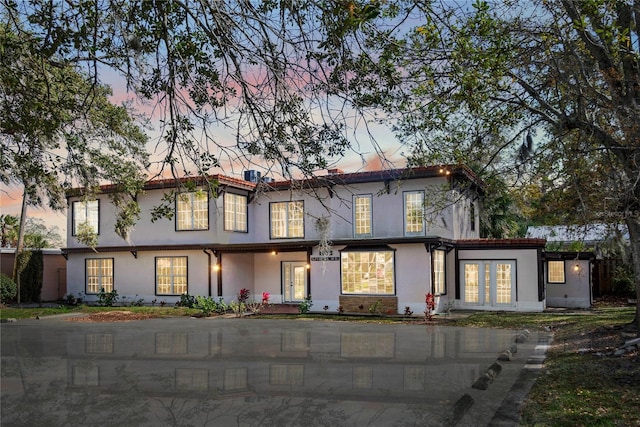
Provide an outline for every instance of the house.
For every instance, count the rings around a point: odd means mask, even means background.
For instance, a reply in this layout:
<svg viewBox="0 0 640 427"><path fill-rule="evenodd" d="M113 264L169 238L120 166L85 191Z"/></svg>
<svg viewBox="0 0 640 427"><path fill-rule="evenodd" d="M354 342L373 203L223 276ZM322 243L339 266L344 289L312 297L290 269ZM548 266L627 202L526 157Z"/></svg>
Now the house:
<svg viewBox="0 0 640 427"><path fill-rule="evenodd" d="M48 248L40 249L43 255L43 280L40 301L54 301L62 299L66 294L66 261L60 249ZM0 248L0 272L12 278L15 253L15 248Z"/></svg>
<svg viewBox="0 0 640 427"><path fill-rule="evenodd" d="M549 307L581 308L590 308L595 296L612 291L613 287L612 282L613 272L620 261L607 259L607 254L602 248L606 243L614 238L628 241L628 232L624 226L614 226L606 224L588 224L571 226L528 226L526 237L530 238L545 239L547 243L544 258L544 275L546 300Z"/></svg>
<svg viewBox="0 0 640 427"><path fill-rule="evenodd" d="M299 303L311 294L314 310L358 312L373 309L387 313L424 312L426 293L435 293L439 312L450 307L487 310L540 311L545 308L542 268L543 239L492 240L480 239L478 226L480 205L477 201L485 186L471 170L463 166L436 166L353 173L332 170L326 175L298 181L270 181L248 172L246 180L220 175L207 177L217 183L215 195L196 190L175 195L175 218L151 221L150 208L159 205L166 193L176 189L176 180L150 180L137 198L142 210L140 219L126 242L114 233L114 208L109 200L110 186L103 186L95 199L85 200L77 191L68 194L68 214L67 280L70 293L85 293L87 301L95 300L100 289L116 289L119 295L172 304L184 293L234 300L243 287L258 297L267 291L274 303ZM80 244L74 236L82 223L89 223L98 234L98 245L93 249ZM190 188L203 188L204 180L186 177Z"/></svg>

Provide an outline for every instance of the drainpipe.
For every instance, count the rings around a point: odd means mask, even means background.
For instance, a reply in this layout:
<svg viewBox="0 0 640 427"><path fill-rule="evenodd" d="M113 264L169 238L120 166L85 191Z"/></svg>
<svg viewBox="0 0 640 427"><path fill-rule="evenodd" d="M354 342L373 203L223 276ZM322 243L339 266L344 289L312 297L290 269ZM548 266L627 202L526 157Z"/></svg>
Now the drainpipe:
<svg viewBox="0 0 640 427"><path fill-rule="evenodd" d="M312 292L311 283L311 273L310 269L311 261L312 248L307 248L306 265L307 284L308 288L308 294L313 296Z"/></svg>
<svg viewBox="0 0 640 427"><path fill-rule="evenodd" d="M216 263L218 267L217 272L217 289L218 297L222 297L223 295L222 274L221 261L222 263L222 253L218 251L215 252L216 258Z"/></svg>
<svg viewBox="0 0 640 427"><path fill-rule="evenodd" d="M212 262L211 264L212 255L211 250L207 248L206 248L202 251L207 255L208 259L208 269L207 267L208 275L208 296L211 297L212 295L212 283L211 276Z"/></svg>

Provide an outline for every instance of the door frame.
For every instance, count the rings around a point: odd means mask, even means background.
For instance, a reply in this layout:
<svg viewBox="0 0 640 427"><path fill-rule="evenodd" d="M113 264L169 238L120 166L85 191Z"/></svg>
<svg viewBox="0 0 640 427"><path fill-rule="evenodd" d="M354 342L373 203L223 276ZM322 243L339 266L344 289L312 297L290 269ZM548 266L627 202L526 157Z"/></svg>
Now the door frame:
<svg viewBox="0 0 640 427"><path fill-rule="evenodd" d="M295 303L302 302L309 294L309 280L307 270L308 263L304 261L281 261L281 288L284 303ZM302 277L304 281L304 293L302 298L300 299L295 298L295 293L294 284L295 275L293 274L297 268L303 269ZM286 269L289 269L289 283L286 283L287 278Z"/></svg>
<svg viewBox="0 0 640 427"><path fill-rule="evenodd" d="M465 260L460 260L459 272L462 284L461 291L461 301L463 305L485 307L509 307L516 306L517 298L517 261L513 259L467 259ZM497 298L496 267L499 264L511 264L510 278L511 282L510 297L510 303L500 303L496 302ZM478 265L478 303L465 301L466 282L465 277L465 266L469 264L474 264ZM486 266L489 265L489 300L486 299Z"/></svg>

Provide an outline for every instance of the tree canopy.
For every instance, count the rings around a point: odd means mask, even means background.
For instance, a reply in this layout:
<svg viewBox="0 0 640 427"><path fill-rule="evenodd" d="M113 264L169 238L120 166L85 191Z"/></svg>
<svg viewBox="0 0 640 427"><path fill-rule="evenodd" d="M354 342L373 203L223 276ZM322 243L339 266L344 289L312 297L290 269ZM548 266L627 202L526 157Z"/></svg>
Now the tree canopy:
<svg viewBox="0 0 640 427"><path fill-rule="evenodd" d="M334 71L331 81L341 83L339 89L353 95L356 104L383 109L394 121L398 136L412 144L413 155L430 162L474 164L483 175L497 175L511 183L518 183L539 196L537 214L560 223L625 223L629 229L634 257L636 289L640 291L640 2L608 0L563 0L447 2L398 1L379 2L379 18L372 19L348 36L364 49L349 52Z"/></svg>

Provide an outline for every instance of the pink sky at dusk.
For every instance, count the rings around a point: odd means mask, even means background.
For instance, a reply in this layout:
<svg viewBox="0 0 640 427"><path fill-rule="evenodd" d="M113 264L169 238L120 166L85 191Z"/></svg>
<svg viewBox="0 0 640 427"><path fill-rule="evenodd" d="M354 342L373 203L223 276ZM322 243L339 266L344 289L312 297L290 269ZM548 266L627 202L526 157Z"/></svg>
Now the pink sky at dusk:
<svg viewBox="0 0 640 427"><path fill-rule="evenodd" d="M389 129L380 125L369 125L370 134L354 120L349 137L355 148L344 157L330 162L330 168L338 168L346 172L353 172L405 167L405 160L400 154L401 146ZM115 103L131 102L134 109L139 113L149 118L151 129L146 130L150 138L147 149L152 155L152 160L157 161L164 157L160 120L162 105L150 102L142 103L136 100L133 94L126 92L124 81L109 73L103 76L105 83L114 88L111 100ZM261 169L258 159L240 159L236 156L220 156L221 167L211 171L241 179L244 169ZM22 199L22 191L19 187L0 184L0 214L20 215ZM29 205L27 216L43 219L48 227L57 227L60 235L65 241L67 227L66 212L55 212L47 208L37 208ZM236 143L230 128L221 126L208 131L215 132L217 144L232 150ZM379 147L374 146L370 139L373 134ZM276 175L278 171L273 171L275 180L282 178ZM323 175L326 171L319 171L317 175ZM152 170L149 175L159 172Z"/></svg>

